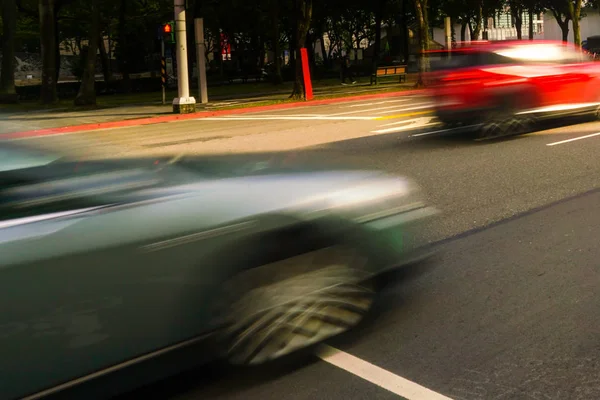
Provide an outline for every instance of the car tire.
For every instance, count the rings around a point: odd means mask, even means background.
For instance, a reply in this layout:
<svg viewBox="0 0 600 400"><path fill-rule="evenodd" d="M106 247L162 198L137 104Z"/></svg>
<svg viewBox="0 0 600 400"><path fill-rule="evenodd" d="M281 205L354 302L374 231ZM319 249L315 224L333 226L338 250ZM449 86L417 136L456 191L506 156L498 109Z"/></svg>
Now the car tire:
<svg viewBox="0 0 600 400"><path fill-rule="evenodd" d="M228 311L229 321L224 333L226 358L229 363L236 365L256 365L275 360L315 345L329 338L347 331L361 322L372 306L377 292L375 282L367 277L364 267L368 260L352 248L341 245L335 245L289 257L253 268L237 276L227 284L228 291L234 298Z"/></svg>
<svg viewBox="0 0 600 400"><path fill-rule="evenodd" d="M503 98L496 101L498 107L489 113L478 132L478 140L487 140L510 136L520 135L525 134L530 132L534 124L534 120L526 115L519 115L515 106L511 98Z"/></svg>

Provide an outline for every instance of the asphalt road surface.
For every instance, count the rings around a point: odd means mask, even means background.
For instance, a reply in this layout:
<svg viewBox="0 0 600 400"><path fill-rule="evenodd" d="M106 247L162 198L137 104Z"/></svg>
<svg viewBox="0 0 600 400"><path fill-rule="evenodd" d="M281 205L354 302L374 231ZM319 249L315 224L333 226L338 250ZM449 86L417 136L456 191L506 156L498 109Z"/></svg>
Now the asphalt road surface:
<svg viewBox="0 0 600 400"><path fill-rule="evenodd" d="M28 140L44 145L104 156L198 153L291 152L297 157L334 164L343 163L409 176L422 186L430 202L445 213L424 234L440 251L437 268L411 280L403 281L383 294L376 313L359 330L327 343L340 352L319 352L297 363L245 370L208 367L148 389L153 398L196 399L395 399L399 398L508 399L600 399L600 279L598 274L600 217L600 122L588 122L552 128L522 136L488 143L437 135L428 99L414 96L384 99L155 125L93 132Z"/></svg>

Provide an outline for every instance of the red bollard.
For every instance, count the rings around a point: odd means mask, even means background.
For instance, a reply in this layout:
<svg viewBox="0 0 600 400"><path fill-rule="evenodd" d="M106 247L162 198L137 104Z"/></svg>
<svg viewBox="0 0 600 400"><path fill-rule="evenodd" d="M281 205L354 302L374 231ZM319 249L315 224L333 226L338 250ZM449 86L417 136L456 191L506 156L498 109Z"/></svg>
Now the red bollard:
<svg viewBox="0 0 600 400"><path fill-rule="evenodd" d="M311 79L310 74L309 62L308 58L307 49L302 47L300 50L301 54L303 74L304 81L305 95L306 100L313 100L313 92Z"/></svg>

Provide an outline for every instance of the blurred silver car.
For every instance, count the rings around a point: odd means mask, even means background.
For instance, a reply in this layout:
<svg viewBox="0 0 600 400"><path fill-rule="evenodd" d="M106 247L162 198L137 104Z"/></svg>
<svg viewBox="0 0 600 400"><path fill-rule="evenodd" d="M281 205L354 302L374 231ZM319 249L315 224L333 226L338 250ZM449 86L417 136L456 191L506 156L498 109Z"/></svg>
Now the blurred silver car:
<svg viewBox="0 0 600 400"><path fill-rule="evenodd" d="M173 374L193 365L223 357L235 364L257 364L281 357L348 330L357 324L371 307L377 291L376 277L425 257L416 236L421 223L437 212L423 203L419 189L408 180L375 172L352 170L327 170L287 163L278 157L261 160L231 157L126 159L81 161L6 142L0 146L0 399L37 398L97 384L84 398L110 396L122 390ZM126 383L111 379L124 369L138 371Z"/></svg>

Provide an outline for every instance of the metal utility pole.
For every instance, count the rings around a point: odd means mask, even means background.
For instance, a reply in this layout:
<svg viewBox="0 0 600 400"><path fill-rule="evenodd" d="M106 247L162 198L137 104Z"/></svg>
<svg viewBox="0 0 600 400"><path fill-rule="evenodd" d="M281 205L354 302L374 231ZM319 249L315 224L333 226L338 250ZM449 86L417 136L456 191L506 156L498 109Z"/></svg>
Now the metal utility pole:
<svg viewBox="0 0 600 400"><path fill-rule="evenodd" d="M445 34L446 48L448 52L450 52L452 48L452 33L451 18L449 17L445 17Z"/></svg>
<svg viewBox="0 0 600 400"><path fill-rule="evenodd" d="M196 102L194 97L190 97L189 90L189 83L188 66L186 42L186 25L185 4L186 0L174 0L175 29L176 33L176 51L177 67L178 89L178 98L173 99L173 112L178 113L188 113L195 112L196 106Z"/></svg>
<svg viewBox="0 0 600 400"><path fill-rule="evenodd" d="M199 98L201 104L206 104L208 101L206 74L206 59L205 55L206 51L205 46L203 18L196 18L194 21L195 31L196 53L197 62L198 80Z"/></svg>

